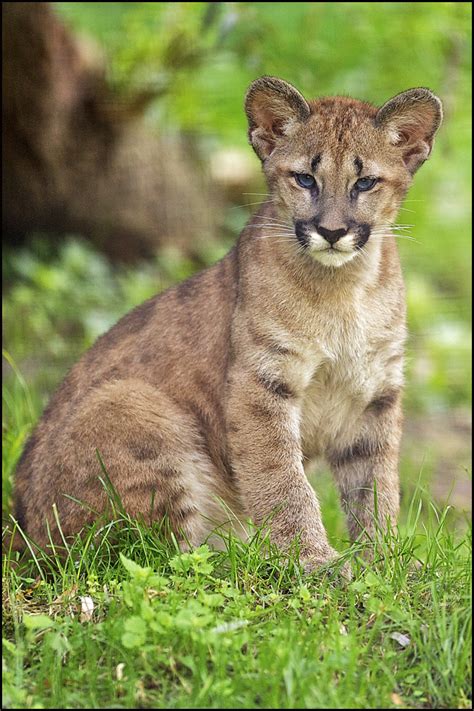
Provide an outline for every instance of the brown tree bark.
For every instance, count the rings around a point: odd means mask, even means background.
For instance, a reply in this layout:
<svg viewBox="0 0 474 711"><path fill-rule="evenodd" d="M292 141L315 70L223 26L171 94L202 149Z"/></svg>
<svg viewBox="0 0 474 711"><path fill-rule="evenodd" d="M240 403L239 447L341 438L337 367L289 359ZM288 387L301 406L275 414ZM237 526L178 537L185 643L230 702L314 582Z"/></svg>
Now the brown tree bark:
<svg viewBox="0 0 474 711"><path fill-rule="evenodd" d="M3 24L3 156L2 223L4 240L17 243L32 231L62 234L79 233L91 239L112 258L124 261L151 255L160 245L173 244L192 254L215 235L217 201L215 191L186 151L181 141L155 137L144 124L142 110L146 97L123 101L107 85L102 67L91 62L81 44L55 15L48 2L3 2L2 6Z"/></svg>

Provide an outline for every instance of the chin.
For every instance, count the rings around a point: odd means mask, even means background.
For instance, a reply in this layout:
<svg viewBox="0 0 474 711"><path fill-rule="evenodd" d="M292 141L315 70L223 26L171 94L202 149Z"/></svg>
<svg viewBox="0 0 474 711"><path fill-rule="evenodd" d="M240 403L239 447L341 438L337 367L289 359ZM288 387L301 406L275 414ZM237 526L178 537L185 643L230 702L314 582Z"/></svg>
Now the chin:
<svg viewBox="0 0 474 711"><path fill-rule="evenodd" d="M328 267L338 268L351 261L356 256L357 252L353 250L349 252L333 250L312 250L312 257L320 263Z"/></svg>

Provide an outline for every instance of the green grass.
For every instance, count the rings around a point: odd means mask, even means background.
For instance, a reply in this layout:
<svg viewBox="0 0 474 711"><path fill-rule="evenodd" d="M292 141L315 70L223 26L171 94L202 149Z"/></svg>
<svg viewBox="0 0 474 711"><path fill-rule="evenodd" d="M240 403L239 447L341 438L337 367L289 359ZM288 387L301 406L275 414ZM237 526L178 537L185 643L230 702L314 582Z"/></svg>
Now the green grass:
<svg viewBox="0 0 474 711"><path fill-rule="evenodd" d="M92 533L72 547L63 564L42 554L21 570L4 561L4 706L16 708L386 708L468 708L470 691L470 564L468 536L454 541L446 527L446 513L433 512L433 520L423 533L416 533L415 506L412 519L402 531L386 536L369 568L355 561L353 581L345 584L325 570L304 579L294 558L279 556L258 531L248 545L230 537L223 552L212 552L206 545L187 553L179 553L172 542L166 543L158 530L150 530L125 517L119 517L97 536ZM94 607L90 615L81 614L81 598L89 597Z"/></svg>
<svg viewBox="0 0 474 711"><path fill-rule="evenodd" d="M249 544L232 537L223 538L224 551L216 552L206 546L181 554L173 541L165 537L158 523L151 529L119 512L106 527L93 526L58 558L34 549L20 565L11 552L3 560L3 706L9 708L246 708L470 708L470 535L454 511L438 509L418 487L404 504L400 528L387 534L375 547L375 563L365 566L348 544L335 489L318 476L324 518L333 545L352 561L353 577L351 583L324 569L304 578L294 554L282 556L269 543L264 531L256 530ZM8 498L11 475L25 437L36 414L36 400L18 375L13 389L5 388L6 427L4 459L5 489ZM80 610L88 604L94 607L89 614Z"/></svg>

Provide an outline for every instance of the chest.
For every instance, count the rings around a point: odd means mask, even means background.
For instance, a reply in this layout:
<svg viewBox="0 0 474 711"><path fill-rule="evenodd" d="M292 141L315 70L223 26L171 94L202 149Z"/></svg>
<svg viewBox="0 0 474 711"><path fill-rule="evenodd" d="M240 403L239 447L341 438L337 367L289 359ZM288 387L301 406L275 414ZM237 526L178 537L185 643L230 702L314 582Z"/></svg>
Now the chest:
<svg viewBox="0 0 474 711"><path fill-rule="evenodd" d="M313 368L302 398L300 418L300 423L303 451L309 457L317 456L325 450L328 445L336 441L340 443L354 441L361 427L365 410L371 401L387 387L401 387L403 378L402 367L403 339L400 334L380 327L376 328L367 319L361 318L335 322L314 340L312 359Z"/></svg>

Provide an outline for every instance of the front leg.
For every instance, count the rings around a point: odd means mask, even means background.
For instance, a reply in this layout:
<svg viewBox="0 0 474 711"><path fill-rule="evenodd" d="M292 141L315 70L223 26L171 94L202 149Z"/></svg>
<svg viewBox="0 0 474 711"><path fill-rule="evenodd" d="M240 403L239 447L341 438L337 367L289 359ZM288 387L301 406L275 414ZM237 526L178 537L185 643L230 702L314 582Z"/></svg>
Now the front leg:
<svg viewBox="0 0 474 711"><path fill-rule="evenodd" d="M257 370L234 366L230 373L228 399L226 416L228 437L232 465L241 493L243 502L254 523L261 524L270 518L270 537L280 548L287 549L294 538L299 536L302 561L308 570L335 558L339 554L329 545L322 521L318 500L304 473L300 443L299 420L300 416L298 400L290 386L280 380L259 374Z"/></svg>
<svg viewBox="0 0 474 711"><path fill-rule="evenodd" d="M375 399L364 412L362 426L355 440L348 446L340 447L333 445L326 454L340 491L343 506L347 514L350 537L354 541L360 538L375 539L377 532L386 530L388 526L396 524L399 507L399 488L398 465L402 418L399 392L390 390Z"/></svg>

